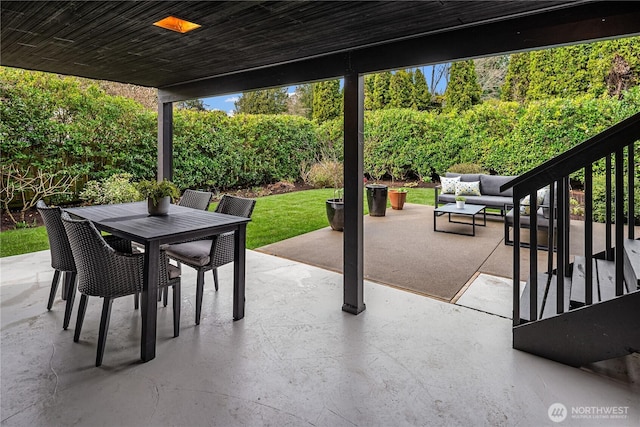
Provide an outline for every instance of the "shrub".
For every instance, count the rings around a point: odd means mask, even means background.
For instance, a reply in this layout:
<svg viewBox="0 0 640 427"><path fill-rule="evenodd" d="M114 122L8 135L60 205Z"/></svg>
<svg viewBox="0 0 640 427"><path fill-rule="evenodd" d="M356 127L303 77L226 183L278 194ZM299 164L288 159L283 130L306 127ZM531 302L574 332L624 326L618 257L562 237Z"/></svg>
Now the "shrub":
<svg viewBox="0 0 640 427"><path fill-rule="evenodd" d="M461 163L453 165L449 168L449 172L464 174L483 174L487 172L480 166L474 163Z"/></svg>
<svg viewBox="0 0 640 427"><path fill-rule="evenodd" d="M337 161L325 160L311 166L309 173L309 184L317 188L339 188L343 187L343 164Z"/></svg>
<svg viewBox="0 0 640 427"><path fill-rule="evenodd" d="M594 175L593 180L593 188L592 192L593 200L593 221L602 223L606 222L606 179L605 175ZM636 224L640 223L640 203L637 202L640 200L640 181L636 178L634 181L634 195L636 203L635 204L634 221ZM625 212L628 212L628 188L625 178L625 185L624 208ZM615 190L615 180L612 179L611 199L614 200ZM615 224L615 212L612 212L611 222Z"/></svg>
<svg viewBox="0 0 640 427"><path fill-rule="evenodd" d="M131 181L134 175L126 173L117 174L99 181L96 180L88 181L80 195L80 199L94 204L107 204L124 203L142 200L143 198L136 187Z"/></svg>

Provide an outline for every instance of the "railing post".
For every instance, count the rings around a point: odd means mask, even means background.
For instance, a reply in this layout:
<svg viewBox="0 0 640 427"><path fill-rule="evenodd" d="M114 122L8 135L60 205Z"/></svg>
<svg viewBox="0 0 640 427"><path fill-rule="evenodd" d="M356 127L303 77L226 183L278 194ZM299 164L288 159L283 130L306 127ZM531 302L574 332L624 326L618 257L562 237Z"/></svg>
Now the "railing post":
<svg viewBox="0 0 640 427"><path fill-rule="evenodd" d="M611 229L612 221L612 186L611 171L612 167L611 160L611 155L607 155L605 165L606 178L605 193L605 224L606 222L605 235L606 245L605 247L606 259L610 261L613 260L612 241L612 234Z"/></svg>
<svg viewBox="0 0 640 427"><path fill-rule="evenodd" d="M628 195L628 239L632 240L635 239L635 163L634 157L635 151L635 143L631 143L627 148L628 168L627 167Z"/></svg>
<svg viewBox="0 0 640 427"><path fill-rule="evenodd" d="M514 326L519 325L521 320L520 311L520 225L520 202L518 197L514 197L513 210L513 288L513 315L512 322Z"/></svg>
<svg viewBox="0 0 640 427"><path fill-rule="evenodd" d="M584 229L585 264L585 304L590 306L593 302L593 211L593 194L592 196L593 182L592 177L593 171L592 164L590 164L585 167L584 197L585 206L584 219Z"/></svg>
<svg viewBox="0 0 640 427"><path fill-rule="evenodd" d="M558 231L557 235L556 270L556 313L559 314L564 312L564 288L565 266L565 257L566 245L564 229L569 225L565 214L568 194L565 177L563 177L557 181L558 191L558 198L557 202L558 214L557 223Z"/></svg>
<svg viewBox="0 0 640 427"><path fill-rule="evenodd" d="M624 261L624 224L625 220L624 203L624 156L623 147L615 151L615 259L615 278L616 296L623 295Z"/></svg>

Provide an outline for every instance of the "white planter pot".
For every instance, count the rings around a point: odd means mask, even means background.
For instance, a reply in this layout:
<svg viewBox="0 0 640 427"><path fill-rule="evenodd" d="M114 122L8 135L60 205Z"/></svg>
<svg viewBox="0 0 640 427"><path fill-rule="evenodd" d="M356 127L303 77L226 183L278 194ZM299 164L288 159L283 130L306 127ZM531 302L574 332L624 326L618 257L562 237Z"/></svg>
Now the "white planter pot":
<svg viewBox="0 0 640 427"><path fill-rule="evenodd" d="M456 201L456 207L459 209L463 209L465 206L465 201Z"/></svg>

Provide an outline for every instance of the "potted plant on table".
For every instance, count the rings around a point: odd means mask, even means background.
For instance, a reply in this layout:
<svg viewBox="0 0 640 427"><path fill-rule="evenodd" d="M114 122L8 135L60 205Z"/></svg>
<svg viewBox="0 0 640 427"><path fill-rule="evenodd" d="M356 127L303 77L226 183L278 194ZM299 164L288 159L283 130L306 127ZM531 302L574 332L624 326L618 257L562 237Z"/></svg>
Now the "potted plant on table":
<svg viewBox="0 0 640 427"><path fill-rule="evenodd" d="M464 209L465 205L466 198L462 196L456 196L455 198L456 204L456 208L460 209Z"/></svg>
<svg viewBox="0 0 640 427"><path fill-rule="evenodd" d="M137 184L137 188L143 198L147 198L148 208L149 215L167 215L171 201L176 199L180 194L178 188L171 182L165 179L165 180L159 182L155 180L145 180L141 181Z"/></svg>

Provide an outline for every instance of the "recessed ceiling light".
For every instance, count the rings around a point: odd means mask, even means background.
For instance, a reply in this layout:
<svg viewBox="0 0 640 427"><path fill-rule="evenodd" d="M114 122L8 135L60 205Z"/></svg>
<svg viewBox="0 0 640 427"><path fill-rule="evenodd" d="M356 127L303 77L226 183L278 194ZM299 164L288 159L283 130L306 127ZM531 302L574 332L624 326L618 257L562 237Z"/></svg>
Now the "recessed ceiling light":
<svg viewBox="0 0 640 427"><path fill-rule="evenodd" d="M170 16L154 23L153 25L181 33L185 33L201 27L201 25L197 24L177 18L173 16Z"/></svg>

